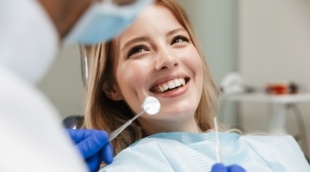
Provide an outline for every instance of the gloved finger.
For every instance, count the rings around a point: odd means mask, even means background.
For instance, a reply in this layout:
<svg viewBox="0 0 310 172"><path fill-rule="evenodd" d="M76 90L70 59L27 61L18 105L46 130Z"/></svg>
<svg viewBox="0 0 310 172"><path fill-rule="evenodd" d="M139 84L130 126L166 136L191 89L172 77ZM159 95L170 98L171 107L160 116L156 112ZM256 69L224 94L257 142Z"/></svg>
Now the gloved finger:
<svg viewBox="0 0 310 172"><path fill-rule="evenodd" d="M211 171L212 172L228 172L227 168L221 163L217 163L213 165Z"/></svg>
<svg viewBox="0 0 310 172"><path fill-rule="evenodd" d="M99 154L96 155L91 157L86 160L87 165L90 172L97 172L99 170L101 161L99 155Z"/></svg>
<svg viewBox="0 0 310 172"><path fill-rule="evenodd" d="M66 131L69 135L71 139L75 144L79 142L80 142L81 138L80 140L79 135L78 133L82 131L80 130L70 129L66 129Z"/></svg>
<svg viewBox="0 0 310 172"><path fill-rule="evenodd" d="M86 159L94 155L99 152L99 150L103 148L103 147L108 141L108 135L105 131L99 130L91 130L91 134L88 137L81 141L76 145L77 147L80 151L85 159Z"/></svg>
<svg viewBox="0 0 310 172"><path fill-rule="evenodd" d="M105 163L107 164L111 164L113 160L114 156L113 150L113 146L109 141L100 151L100 156Z"/></svg>
<svg viewBox="0 0 310 172"><path fill-rule="evenodd" d="M90 136L91 136L91 135L93 131L94 130L86 129L66 129L67 132L75 144L76 144L82 141L86 138Z"/></svg>
<svg viewBox="0 0 310 172"><path fill-rule="evenodd" d="M238 165L233 165L226 167L228 168L228 172L246 172L245 169Z"/></svg>

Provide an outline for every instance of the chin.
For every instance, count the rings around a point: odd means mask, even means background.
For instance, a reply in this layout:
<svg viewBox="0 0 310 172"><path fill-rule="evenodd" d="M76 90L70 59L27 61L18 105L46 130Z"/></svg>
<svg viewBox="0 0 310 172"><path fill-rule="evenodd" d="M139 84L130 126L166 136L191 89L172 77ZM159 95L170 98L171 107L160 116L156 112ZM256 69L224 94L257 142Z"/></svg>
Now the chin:
<svg viewBox="0 0 310 172"><path fill-rule="evenodd" d="M197 108L182 106L178 107L176 107L167 109L163 114L165 114L164 116L168 118L178 119L183 118L185 118L194 117L196 109Z"/></svg>

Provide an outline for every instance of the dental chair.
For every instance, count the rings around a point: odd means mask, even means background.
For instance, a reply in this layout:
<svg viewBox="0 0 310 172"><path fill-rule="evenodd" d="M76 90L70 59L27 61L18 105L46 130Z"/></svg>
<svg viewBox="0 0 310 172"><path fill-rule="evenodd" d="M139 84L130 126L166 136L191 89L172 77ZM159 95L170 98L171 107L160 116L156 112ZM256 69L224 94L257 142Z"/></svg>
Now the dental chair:
<svg viewBox="0 0 310 172"><path fill-rule="evenodd" d="M65 128L68 129L80 129L82 127L84 120L84 116L80 115L73 115L69 116L64 119L63 119L62 123Z"/></svg>

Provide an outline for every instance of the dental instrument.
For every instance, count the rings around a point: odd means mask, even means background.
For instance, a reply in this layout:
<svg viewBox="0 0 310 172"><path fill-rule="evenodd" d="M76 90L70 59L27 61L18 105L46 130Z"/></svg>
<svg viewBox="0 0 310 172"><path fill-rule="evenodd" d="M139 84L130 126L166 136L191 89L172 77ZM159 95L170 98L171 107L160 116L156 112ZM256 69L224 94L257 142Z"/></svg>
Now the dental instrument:
<svg viewBox="0 0 310 172"><path fill-rule="evenodd" d="M138 114L117 129L112 132L109 137L109 141L111 141L116 137L126 128L136 119L146 112L149 115L154 115L158 113L160 109L160 102L154 97L150 96L145 98L142 104L142 108L143 110Z"/></svg>
<svg viewBox="0 0 310 172"><path fill-rule="evenodd" d="M221 157L220 146L219 135L218 130L217 119L215 116L214 118L215 133L216 139L215 137L216 141L215 149L216 151L216 155L217 163L221 163Z"/></svg>

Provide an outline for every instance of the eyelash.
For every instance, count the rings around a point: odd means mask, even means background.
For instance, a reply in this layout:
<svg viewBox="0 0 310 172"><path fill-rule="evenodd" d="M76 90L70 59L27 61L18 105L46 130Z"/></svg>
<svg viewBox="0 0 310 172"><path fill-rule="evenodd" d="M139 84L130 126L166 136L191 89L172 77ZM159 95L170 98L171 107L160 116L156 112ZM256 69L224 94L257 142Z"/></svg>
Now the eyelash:
<svg viewBox="0 0 310 172"><path fill-rule="evenodd" d="M141 45L139 45L134 47L128 52L127 57L130 58L131 56L136 54L147 50L147 48Z"/></svg>
<svg viewBox="0 0 310 172"><path fill-rule="evenodd" d="M187 37L179 35L179 36L174 37L171 43L172 44L185 42L189 42L189 39ZM179 40L182 39L182 41L181 42L177 42L177 40Z"/></svg>

